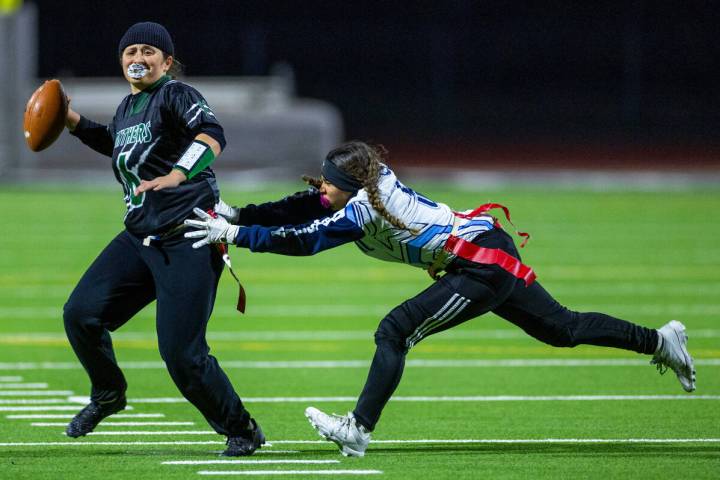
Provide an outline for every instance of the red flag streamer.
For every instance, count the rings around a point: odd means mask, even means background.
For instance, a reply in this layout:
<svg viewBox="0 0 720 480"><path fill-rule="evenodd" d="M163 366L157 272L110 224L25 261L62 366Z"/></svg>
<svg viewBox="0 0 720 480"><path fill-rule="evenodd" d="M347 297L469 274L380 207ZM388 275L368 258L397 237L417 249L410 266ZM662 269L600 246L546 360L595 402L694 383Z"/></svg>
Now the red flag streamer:
<svg viewBox="0 0 720 480"><path fill-rule="evenodd" d="M522 232L517 229L511 220L509 209L504 205L497 203L488 203L481 205L468 214L458 213L460 212L454 212L456 216L463 218L470 219L478 216L496 208L502 209L508 222L512 225L517 235L525 238L520 245L521 249L526 245L530 238L530 234L526 232ZM501 227L500 223L496 221L496 226Z"/></svg>
<svg viewBox="0 0 720 480"><path fill-rule="evenodd" d="M227 245L223 243L219 243L215 245L224 262L228 268L232 276L238 285L239 289L236 309L241 313L245 313L246 303L246 293L238 277L233 269L228 251ZM217 218L217 213L211 209L206 212L214 218Z"/></svg>

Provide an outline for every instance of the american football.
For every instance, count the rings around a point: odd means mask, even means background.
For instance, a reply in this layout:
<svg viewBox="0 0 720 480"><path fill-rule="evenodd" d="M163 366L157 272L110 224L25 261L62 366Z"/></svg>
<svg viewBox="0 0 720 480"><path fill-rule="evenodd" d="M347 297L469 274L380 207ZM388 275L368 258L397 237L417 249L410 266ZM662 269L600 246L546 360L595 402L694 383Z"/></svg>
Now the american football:
<svg viewBox="0 0 720 480"><path fill-rule="evenodd" d="M24 115L24 135L28 146L32 151L39 152L49 147L58 137L64 128L64 124L68 109L68 101L60 80L54 79L45 81L33 94L27 103Z"/></svg>

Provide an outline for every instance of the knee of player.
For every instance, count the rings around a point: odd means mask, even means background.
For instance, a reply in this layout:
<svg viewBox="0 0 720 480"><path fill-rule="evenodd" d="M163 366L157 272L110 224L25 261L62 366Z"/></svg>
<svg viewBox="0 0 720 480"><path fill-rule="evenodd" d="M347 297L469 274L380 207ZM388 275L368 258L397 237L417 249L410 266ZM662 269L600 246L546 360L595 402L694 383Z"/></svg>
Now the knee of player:
<svg viewBox="0 0 720 480"><path fill-rule="evenodd" d="M389 346L394 349L404 351L406 351L405 342L405 338L395 332L386 326L381 323L374 335L375 343L378 346Z"/></svg>
<svg viewBox="0 0 720 480"><path fill-rule="evenodd" d="M204 360L201 355L189 351L187 345L177 344L166 344L159 347L161 357L169 370L173 370L182 371L190 374L195 371L202 371Z"/></svg>
<svg viewBox="0 0 720 480"><path fill-rule="evenodd" d="M552 346L559 347L571 348L577 346L578 344L574 335L571 329L566 327L559 327L552 330L551 334L544 340L546 344L547 343Z"/></svg>
<svg viewBox="0 0 720 480"><path fill-rule="evenodd" d="M88 325L98 320L86 302L83 302L71 297L65 304L63 308L63 319L66 326L71 326Z"/></svg>

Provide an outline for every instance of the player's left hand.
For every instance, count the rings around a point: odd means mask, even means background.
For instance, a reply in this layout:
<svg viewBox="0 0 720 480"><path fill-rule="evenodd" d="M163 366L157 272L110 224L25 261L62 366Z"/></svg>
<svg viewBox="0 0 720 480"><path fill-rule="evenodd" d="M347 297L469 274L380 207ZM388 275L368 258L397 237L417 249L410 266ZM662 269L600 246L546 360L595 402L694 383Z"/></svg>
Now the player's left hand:
<svg viewBox="0 0 720 480"><path fill-rule="evenodd" d="M200 220L186 219L183 223L198 230L188 232L184 234L184 238L201 238L196 242L191 246L196 249L212 243L233 243L240 227L236 225L229 224L226 219L221 216L214 218L206 212L198 208L194 208L193 210Z"/></svg>
<svg viewBox="0 0 720 480"><path fill-rule="evenodd" d="M220 198L213 208L215 212L219 215L223 217L233 224L238 224L240 215L240 209L231 206L227 204Z"/></svg>
<svg viewBox="0 0 720 480"><path fill-rule="evenodd" d="M155 178L151 180L141 180L141 182L135 189L135 195L138 195L146 191L151 190L156 191L168 188L174 188L187 179L184 173L174 168L169 174Z"/></svg>

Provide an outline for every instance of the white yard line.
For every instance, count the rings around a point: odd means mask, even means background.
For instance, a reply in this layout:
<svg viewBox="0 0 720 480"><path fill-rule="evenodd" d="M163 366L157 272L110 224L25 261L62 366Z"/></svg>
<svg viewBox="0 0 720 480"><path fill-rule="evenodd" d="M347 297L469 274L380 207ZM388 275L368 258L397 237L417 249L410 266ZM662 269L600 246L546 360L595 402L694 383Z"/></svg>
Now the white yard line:
<svg viewBox="0 0 720 480"><path fill-rule="evenodd" d="M53 391L49 390L0 390L0 396L66 396L73 395L74 391L60 390Z"/></svg>
<svg viewBox="0 0 720 480"><path fill-rule="evenodd" d="M525 396L504 395L496 396L393 396L390 402L455 402L459 401L470 402L526 401L619 401L686 400L720 400L720 395L700 395L687 394L683 395L599 395ZM351 396L331 396L319 397L244 397L243 401L247 403L302 403L353 402L358 398ZM133 398L129 400L134 404L164 404L184 403L188 401L182 397L155 397L151 398Z"/></svg>
<svg viewBox="0 0 720 480"><path fill-rule="evenodd" d="M0 382L21 382L24 378L20 376L0 376Z"/></svg>
<svg viewBox="0 0 720 480"><path fill-rule="evenodd" d="M175 422L171 421L165 422L117 422L110 420L101 422L101 427L116 427L139 426L191 426L196 424L191 421L182 422L182 421ZM49 427L66 426L68 423L50 422L35 422L30 424L31 426L40 427ZM111 418L115 418L114 414Z"/></svg>
<svg viewBox="0 0 720 480"><path fill-rule="evenodd" d="M147 430L143 430L139 431L111 431L113 432L97 431L88 433L88 436L146 436L171 435L175 436L182 435L218 435L218 433L214 431L196 430L165 431Z"/></svg>
<svg viewBox="0 0 720 480"><path fill-rule="evenodd" d="M75 416L72 414L12 414L4 416L8 419L71 419ZM133 414L118 414L112 414L112 419L124 418L161 418L165 417L165 414L159 413ZM104 426L110 422L104 422Z"/></svg>
<svg viewBox="0 0 720 480"><path fill-rule="evenodd" d="M339 317L382 318L397 302L390 301L385 304L368 305L364 304L291 304L255 305L249 313L254 317L277 318L301 318L306 317L313 318L326 317L335 318ZM690 303L656 304L634 304L629 303L613 305L613 309L620 312L624 315L656 315L664 317L695 315L720 315L720 304L713 302L709 303L697 302ZM22 319L55 318L62 318L62 308L56 307L0 306L0 320L7 319L18 320ZM219 305L214 310L214 315L231 316L236 314L234 307ZM596 311L606 309L607 304L587 304L583 303L576 308L585 311Z"/></svg>
<svg viewBox="0 0 720 480"><path fill-rule="evenodd" d="M611 438L607 439L597 438L546 438L542 439L441 439L389 440L374 440L370 443L389 444L426 444L430 443L451 444L465 443L476 444L557 444L555 443L565 444L622 443L720 443L720 438ZM286 442L280 441L276 441L274 443L286 443L291 444L296 442L290 441Z"/></svg>
<svg viewBox="0 0 720 480"><path fill-rule="evenodd" d="M196 461L190 460L166 461L162 462L163 465L200 465L223 464L337 464L341 462L338 460L317 460L275 459L270 460L260 459L238 459L234 460L200 460Z"/></svg>
<svg viewBox="0 0 720 480"><path fill-rule="evenodd" d="M48 388L48 383L0 383L0 389L33 389L31 388L43 389Z"/></svg>
<svg viewBox="0 0 720 480"><path fill-rule="evenodd" d="M207 333L208 340L231 341L321 341L372 340L374 331L370 330L334 330L322 331L300 330L284 330L280 331L220 331ZM456 339L524 339L535 341L521 330L516 328L501 329L449 330L434 335L433 338ZM20 342L66 341L66 334L59 332L14 332L12 333L0 333L0 342ZM155 341L158 337L154 331L140 332L136 331L120 332L112 333L113 340L140 340ZM720 338L720 329L689 329L688 334L691 340L697 338Z"/></svg>
<svg viewBox="0 0 720 480"><path fill-rule="evenodd" d="M606 359L559 359L555 358L541 359L520 359L494 359L490 360L474 359L467 360L441 359L430 360L416 359L406 361L406 367L423 368L451 368L455 367L476 368L523 368L546 367L619 367L634 366L647 368L649 359L614 358ZM243 369L289 369L368 368L371 360L338 360L316 361L233 361L222 361L222 367L226 369L238 368ZM20 362L16 363L0 363L0 370L82 370L81 364L72 362ZM159 361L120 362L120 367L124 369L166 369L165 363ZM720 366L720 358L695 359L695 366Z"/></svg>
<svg viewBox="0 0 720 480"><path fill-rule="evenodd" d="M260 475L264 476L269 475L364 475L381 474L384 472L380 470L351 470L346 469L342 470L253 470L231 471L198 471L197 473L201 475L223 476L228 475L240 475L251 476Z"/></svg>
<svg viewBox="0 0 720 480"><path fill-rule="evenodd" d="M0 405L5 405L10 404L15 405L38 404L67 404L74 403L74 401L67 398L57 399L38 398L30 399L19 398L5 399L0 399ZM84 401L81 403L87 403L89 397L84 397Z"/></svg>
<svg viewBox="0 0 720 480"><path fill-rule="evenodd" d="M652 444L665 443L720 443L720 438L703 438L583 438L550 438L528 439L406 439L373 440L371 444L566 444L621 443L648 443ZM184 445L224 445L224 441L216 440L198 441L90 441L77 440L76 441L40 442L1 442L0 447L57 446L155 446ZM270 442L274 444L296 444L300 445L309 444L329 444L323 440L278 440ZM269 453L274 451L262 449L255 453Z"/></svg>
<svg viewBox="0 0 720 480"><path fill-rule="evenodd" d="M0 443L0 447L14 447L37 446L124 446L160 446L183 445L225 445L224 441L212 440L214 441L160 441L156 442L150 441L134 441L128 442L112 441L104 442L82 441L34 442L10 442Z"/></svg>
<svg viewBox="0 0 720 480"><path fill-rule="evenodd" d="M39 411L43 412L52 411L72 411L76 412L80 409L78 405L70 406L45 406L0 406L0 412L26 412ZM129 406L126 406L126 410L133 410L133 407Z"/></svg>

